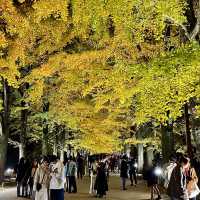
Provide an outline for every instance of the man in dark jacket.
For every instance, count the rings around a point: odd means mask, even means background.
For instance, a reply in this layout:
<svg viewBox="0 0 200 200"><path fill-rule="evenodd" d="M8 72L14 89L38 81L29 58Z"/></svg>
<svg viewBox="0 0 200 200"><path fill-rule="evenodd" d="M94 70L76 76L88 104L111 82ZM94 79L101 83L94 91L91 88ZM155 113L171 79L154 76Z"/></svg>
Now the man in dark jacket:
<svg viewBox="0 0 200 200"><path fill-rule="evenodd" d="M167 194L170 196L171 200L183 200L188 199L187 188L186 175L186 171L189 165L189 161L186 157L182 157L176 167L173 169L170 180L167 190Z"/></svg>
<svg viewBox="0 0 200 200"><path fill-rule="evenodd" d="M22 196L21 189L23 186L23 179L25 175L25 159L22 157L16 167L15 170L17 177L16 176L17 188L17 197L18 197Z"/></svg>
<svg viewBox="0 0 200 200"><path fill-rule="evenodd" d="M25 162L24 167L24 176L22 182L22 196L24 197L28 197L28 185L29 187L28 182L29 178L30 180L31 174L31 169L32 171L31 166L31 164L29 159L28 158Z"/></svg>
<svg viewBox="0 0 200 200"><path fill-rule="evenodd" d="M82 179L83 178L84 168L84 161L83 157L79 154L78 153L77 160L77 175L78 179L81 178Z"/></svg>
<svg viewBox="0 0 200 200"><path fill-rule="evenodd" d="M131 157L128 163L129 167L129 175L131 183L131 186L133 186L133 180L134 178L135 185L136 187L137 183L137 164L134 158L132 157Z"/></svg>
<svg viewBox="0 0 200 200"><path fill-rule="evenodd" d="M124 155L122 158L121 163L120 178L121 176L123 190L126 190L126 180L128 177L128 168L127 161L127 157Z"/></svg>

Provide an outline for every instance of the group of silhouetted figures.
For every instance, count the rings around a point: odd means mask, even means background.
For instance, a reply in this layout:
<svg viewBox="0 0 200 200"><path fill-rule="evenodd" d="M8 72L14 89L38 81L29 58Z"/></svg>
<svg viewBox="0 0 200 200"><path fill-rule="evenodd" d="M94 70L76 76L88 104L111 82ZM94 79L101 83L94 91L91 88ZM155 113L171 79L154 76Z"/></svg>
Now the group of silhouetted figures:
<svg viewBox="0 0 200 200"><path fill-rule="evenodd" d="M196 200L196 199L200 192L198 184L198 179L200 170L200 166L199 161L198 163L196 159L190 159L186 156L181 154L177 154L177 155L172 156L168 163L161 167L158 163L154 161L152 167L146 172L144 177L147 181L148 188L149 186L151 190L151 200L155 199L158 200L162 199L161 196L161 192L158 186L158 185L162 185L164 186L166 195L168 195L171 200Z"/></svg>
<svg viewBox="0 0 200 200"><path fill-rule="evenodd" d="M61 162L59 158L55 156L45 156L40 159L34 159L31 164L28 159L21 158L19 162L15 168L17 187L17 197L21 197L30 198L36 200L64 200L64 192L66 191L69 193L76 193L77 191L76 180L76 176L82 179L84 172L84 158L80 155L75 159L74 157L70 156L65 162Z"/></svg>
<svg viewBox="0 0 200 200"><path fill-rule="evenodd" d="M16 174L17 190L17 197L23 197L30 198L34 200L64 200L64 192L73 193L77 193L77 187L76 178L82 179L86 172L86 161L85 157L79 154L76 158L71 156L62 163L57 156L42 157L42 159L35 159L31 162L27 159L21 158L18 164L15 169ZM99 159L95 158L88 159L88 173L90 178L89 193L99 198L105 196L108 189L109 175L109 171L114 172L117 167L120 172L120 176L122 181L122 189L126 191L126 179L130 176L131 185L136 185L137 183L135 159L131 158L127 159L126 155L119 158L119 157L110 156ZM120 167L118 162L120 158ZM136 182L133 184L133 178Z"/></svg>
<svg viewBox="0 0 200 200"><path fill-rule="evenodd" d="M36 200L64 200L64 192L73 193L77 193L77 185L76 180L77 178L82 179L85 174L86 176L86 161L85 157L79 154L76 158L71 156L63 162L56 156L43 157L39 161L35 159L31 163L23 158L21 158L19 163L16 167L17 195L19 197L27 197ZM147 184L151 191L151 199L161 200L161 193L159 189L160 184L166 188L166 194L173 200L195 200L200 192L198 185L198 177L200 173L200 164L194 159L190 160L187 156L181 155L175 157L173 156L168 163L163 166L154 159L153 164L143 175L143 179L147 180ZM91 158L87 160L87 166L90 179L90 184L88 188L90 194L100 198L106 195L108 189L110 172L115 172L116 170L120 172L122 190L126 190L128 177L130 181L131 186L137 185L137 162L135 158L124 155L120 157L109 156L102 159Z"/></svg>

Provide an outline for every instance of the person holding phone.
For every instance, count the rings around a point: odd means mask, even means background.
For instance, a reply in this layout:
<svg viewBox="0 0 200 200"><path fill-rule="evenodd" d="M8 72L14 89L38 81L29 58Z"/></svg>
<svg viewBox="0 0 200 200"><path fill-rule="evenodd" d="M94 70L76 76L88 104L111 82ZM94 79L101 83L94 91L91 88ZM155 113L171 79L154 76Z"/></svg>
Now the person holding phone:
<svg viewBox="0 0 200 200"><path fill-rule="evenodd" d="M64 166L62 162L55 156L53 156L52 160L53 162L51 166L51 170L50 177L51 175L50 186L50 194L51 200L64 200L64 185L65 181Z"/></svg>

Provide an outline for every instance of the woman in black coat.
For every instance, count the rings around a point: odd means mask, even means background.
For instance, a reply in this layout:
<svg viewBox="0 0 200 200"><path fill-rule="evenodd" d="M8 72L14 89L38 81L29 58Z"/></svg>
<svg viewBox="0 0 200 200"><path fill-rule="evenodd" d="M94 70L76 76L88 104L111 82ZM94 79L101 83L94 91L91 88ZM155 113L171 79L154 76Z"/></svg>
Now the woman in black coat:
<svg viewBox="0 0 200 200"><path fill-rule="evenodd" d="M106 195L106 191L108 191L108 186L106 174L105 169L105 165L104 163L100 163L98 167L97 168L97 173L96 180L95 184L94 189L97 190L97 197L102 198L104 194L105 195Z"/></svg>
<svg viewBox="0 0 200 200"><path fill-rule="evenodd" d="M120 178L121 176L123 190L126 190L126 180L128 177L128 167L127 160L126 156L123 156L122 159L121 163Z"/></svg>

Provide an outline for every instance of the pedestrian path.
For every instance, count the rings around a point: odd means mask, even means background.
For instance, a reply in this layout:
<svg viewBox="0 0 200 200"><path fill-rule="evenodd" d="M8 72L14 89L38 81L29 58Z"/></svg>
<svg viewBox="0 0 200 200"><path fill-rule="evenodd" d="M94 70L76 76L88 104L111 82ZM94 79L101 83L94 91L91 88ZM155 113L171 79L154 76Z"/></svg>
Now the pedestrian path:
<svg viewBox="0 0 200 200"><path fill-rule="evenodd" d="M124 191L120 189L120 178L116 176L112 176L111 178L110 176L109 186L109 190L106 197L104 197L104 199L111 200L146 200L150 199L149 187L148 189L143 181L139 181L139 183L137 187L133 186L130 186L130 182L128 180L127 183L127 190ZM93 196L89 194L89 178L84 176L83 180L78 180L78 193L76 194L71 194L65 193L65 199L68 200L93 200L97 199ZM24 200L24 198L16 198L16 188L9 188L4 192L0 192L0 200Z"/></svg>

